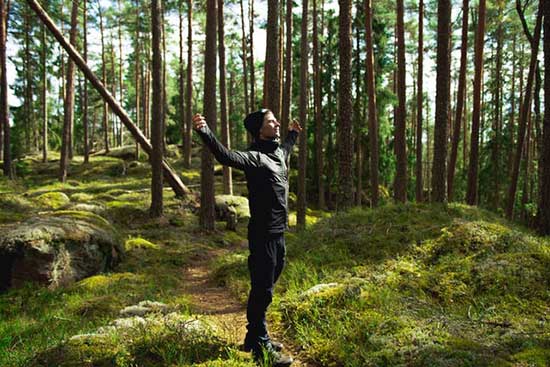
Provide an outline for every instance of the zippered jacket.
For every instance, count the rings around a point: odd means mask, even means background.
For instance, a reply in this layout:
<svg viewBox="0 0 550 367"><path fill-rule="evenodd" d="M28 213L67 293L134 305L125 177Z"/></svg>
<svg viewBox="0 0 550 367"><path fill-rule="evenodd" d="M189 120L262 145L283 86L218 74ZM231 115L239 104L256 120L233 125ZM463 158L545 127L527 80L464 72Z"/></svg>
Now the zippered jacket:
<svg viewBox="0 0 550 367"><path fill-rule="evenodd" d="M196 131L219 163L244 171L247 181L250 212L249 231L256 233L282 233L287 229L288 217L288 193L289 189L288 178L288 168L286 163L298 136L297 132L290 130L284 143L280 144L278 140L269 141L265 140L254 141L246 151L228 150L214 135L207 125L203 127Z"/></svg>

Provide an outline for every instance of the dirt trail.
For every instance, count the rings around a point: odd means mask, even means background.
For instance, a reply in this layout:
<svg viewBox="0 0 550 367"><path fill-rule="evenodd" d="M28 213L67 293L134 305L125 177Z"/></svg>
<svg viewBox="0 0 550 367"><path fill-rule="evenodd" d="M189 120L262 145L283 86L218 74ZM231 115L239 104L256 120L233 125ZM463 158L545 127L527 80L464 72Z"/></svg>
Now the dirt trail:
<svg viewBox="0 0 550 367"><path fill-rule="evenodd" d="M196 314L209 315L214 321L229 341L237 345L241 345L244 339L246 332L246 305L240 302L231 294L227 288L218 286L211 281L209 265L210 261L216 257L224 255L225 251L212 251L208 256L204 256L185 268L183 276L185 285L182 291L189 297L191 304L192 312ZM300 360L300 356L296 348L292 346L286 341L282 340L286 347L285 351L293 356L295 361L292 366L299 367L316 367L316 365Z"/></svg>

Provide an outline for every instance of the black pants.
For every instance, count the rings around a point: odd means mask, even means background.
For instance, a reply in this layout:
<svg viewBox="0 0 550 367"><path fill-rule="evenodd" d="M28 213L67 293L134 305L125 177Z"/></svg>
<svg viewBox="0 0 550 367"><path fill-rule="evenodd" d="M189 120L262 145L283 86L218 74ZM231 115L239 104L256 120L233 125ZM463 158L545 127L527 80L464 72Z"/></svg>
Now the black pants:
<svg viewBox="0 0 550 367"><path fill-rule="evenodd" d="M266 319L266 311L272 300L274 286L278 279L284 266L285 260L285 246L284 233L269 234L265 233L254 233L249 231L249 236L248 234L250 254L248 260L248 264L251 280L251 289L248 301L247 310L248 330L245 341L245 345L252 349L258 350L261 346L266 344L269 340Z"/></svg>

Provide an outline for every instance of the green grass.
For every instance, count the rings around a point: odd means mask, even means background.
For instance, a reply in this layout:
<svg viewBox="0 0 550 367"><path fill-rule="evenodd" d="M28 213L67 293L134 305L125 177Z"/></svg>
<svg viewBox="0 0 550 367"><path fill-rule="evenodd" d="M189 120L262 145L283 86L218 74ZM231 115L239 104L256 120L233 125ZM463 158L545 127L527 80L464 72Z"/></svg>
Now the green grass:
<svg viewBox="0 0 550 367"><path fill-rule="evenodd" d="M11 225L44 211L61 207L57 202L58 193L66 194L71 202L60 210L47 215L87 215L87 219L111 222L124 240L127 253L123 261L114 272L92 276L68 287L51 290L32 284L0 294L0 366L60 366L64 365L93 366L186 366L192 364L203 366L251 366L249 356L237 351L237 347L212 334L184 337L179 330L159 329L146 330L130 340L118 340L114 337L95 344L74 345L67 341L73 335L93 332L117 318L121 309L144 300L153 300L166 303L183 315L190 315L188 300L183 292L182 269L209 250L232 245L242 239L240 234L219 232L207 235L199 230L197 217L182 205L169 188L165 187L164 204L167 221L161 223L149 219L148 210L150 203L150 169L147 163L132 168L133 164L127 164L126 175L120 175L121 160L112 157L96 156L85 166L79 156L71 164L68 183L61 184L57 180L58 162L41 163L38 158L32 157L18 162L18 179L13 182L0 178L0 201L3 209L0 214L0 225ZM99 203L106 208L102 218L94 214L72 211L70 205L78 203Z"/></svg>
<svg viewBox="0 0 550 367"><path fill-rule="evenodd" d="M288 264L278 285L271 314L272 324L297 344L303 346L309 358L324 366L544 366L550 365L550 328L548 324L550 311L550 248L548 239L537 237L500 219L492 213L461 205L440 206L408 204L404 205L389 205L373 210L355 209L319 220L305 232L287 234ZM218 263L217 277L243 296L247 293L244 253ZM312 296L304 297L304 291L317 284L334 282L339 285Z"/></svg>

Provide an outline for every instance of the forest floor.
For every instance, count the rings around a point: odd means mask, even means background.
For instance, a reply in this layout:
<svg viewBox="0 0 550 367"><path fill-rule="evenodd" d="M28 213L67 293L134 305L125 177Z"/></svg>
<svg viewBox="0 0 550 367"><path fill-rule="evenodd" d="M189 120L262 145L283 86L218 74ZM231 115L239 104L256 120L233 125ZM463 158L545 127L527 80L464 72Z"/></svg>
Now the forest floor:
<svg viewBox="0 0 550 367"><path fill-rule="evenodd" d="M465 205L392 204L384 197L385 204L375 209L358 208L335 214L307 209L307 231L294 231L295 214L290 212L291 231L287 233L287 265L278 284L268 315L272 335L283 342L297 359L296 366L518 366L550 366L550 239L540 237L489 212ZM225 231L225 223L219 222L211 233L201 231L194 206L177 198L169 188L164 190L165 218L159 221L149 219L150 191L150 169L145 160L138 162L123 161L125 153L114 151L111 156L94 156L86 166L80 156L73 159L67 184L57 182L58 160L42 163L37 156L16 161L18 178L14 183L0 177L0 233L11 229L30 218L84 203L102 208L101 215L116 228L126 247L126 259L112 272L99 274L53 291L31 283L0 295L0 367L81 366L130 367L137 366L254 367L250 355L239 350L245 334L245 308L249 287L247 264L246 226L241 222L235 231ZM71 336L92 333L120 318L119 310L145 300L164 302L186 320L197 320L209 326L200 334L157 326L137 330L131 337L116 335L99 341L73 342ZM196 186L200 178L198 158L193 161L193 170L184 169L172 147L169 158L186 185ZM235 184L236 195L244 194L245 186ZM235 183L245 179L235 170Z"/></svg>

